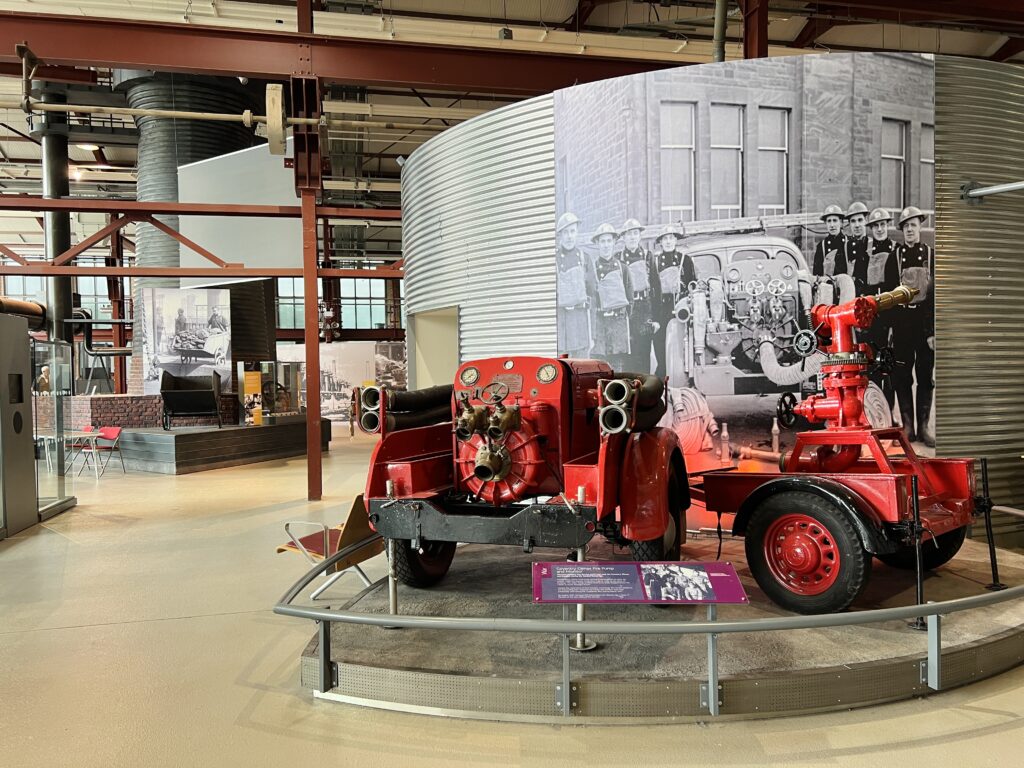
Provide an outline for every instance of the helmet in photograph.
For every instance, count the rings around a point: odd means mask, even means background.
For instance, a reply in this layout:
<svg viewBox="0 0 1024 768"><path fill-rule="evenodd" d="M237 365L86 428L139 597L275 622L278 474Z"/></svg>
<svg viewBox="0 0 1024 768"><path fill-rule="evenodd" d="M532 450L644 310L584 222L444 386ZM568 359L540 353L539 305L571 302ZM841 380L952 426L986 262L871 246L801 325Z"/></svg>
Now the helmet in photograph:
<svg viewBox="0 0 1024 768"><path fill-rule="evenodd" d="M850 218L858 214L862 214L867 215L869 210L866 205L862 202L857 201L857 202L852 203L848 210L845 214L845 218Z"/></svg>
<svg viewBox="0 0 1024 768"><path fill-rule="evenodd" d="M607 223L603 223L596 230L592 238L592 242L596 243L601 236L606 235L610 235L614 238L618 235L617 231L613 225Z"/></svg>
<svg viewBox="0 0 1024 768"><path fill-rule="evenodd" d="M914 206L907 206L901 213L898 222L900 227L902 228L904 224L912 219L917 218L922 224L927 217L920 209Z"/></svg>
<svg viewBox="0 0 1024 768"><path fill-rule="evenodd" d="M619 232L619 236L622 236L629 231L636 230L643 232L644 227L637 219L631 218L626 221L620 228Z"/></svg>
<svg viewBox="0 0 1024 768"><path fill-rule="evenodd" d="M871 212L867 220L867 225L869 226L883 222L892 222L892 217L886 209L882 208L874 208Z"/></svg>
<svg viewBox="0 0 1024 768"><path fill-rule="evenodd" d="M656 242L660 243L663 238L669 235L672 235L678 238L683 237L683 231L681 227L673 224L670 224L665 226L656 238Z"/></svg>
<svg viewBox="0 0 1024 768"><path fill-rule="evenodd" d="M574 214L566 211L558 220L556 227L556 234L560 232L567 227L580 222L580 219Z"/></svg>
<svg viewBox="0 0 1024 768"><path fill-rule="evenodd" d="M831 216L836 216L841 219L845 217L845 213L841 207L837 205L829 205L825 209L820 218L824 221Z"/></svg>

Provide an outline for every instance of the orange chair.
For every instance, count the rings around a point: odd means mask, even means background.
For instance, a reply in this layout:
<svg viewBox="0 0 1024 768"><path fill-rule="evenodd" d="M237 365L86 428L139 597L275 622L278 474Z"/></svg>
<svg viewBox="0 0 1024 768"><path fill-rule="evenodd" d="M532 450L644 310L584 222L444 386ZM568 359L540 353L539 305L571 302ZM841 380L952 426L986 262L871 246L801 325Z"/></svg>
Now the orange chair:
<svg viewBox="0 0 1024 768"><path fill-rule="evenodd" d="M99 474L103 474L115 451L117 452L122 468L122 472L126 473L123 457L119 445L119 439L122 431L122 427L101 427L99 430L100 438L95 445L96 456L91 456L93 448L85 445L82 449L85 460L79 471L79 475L91 459L99 462ZM106 454L105 460L100 461L100 456Z"/></svg>

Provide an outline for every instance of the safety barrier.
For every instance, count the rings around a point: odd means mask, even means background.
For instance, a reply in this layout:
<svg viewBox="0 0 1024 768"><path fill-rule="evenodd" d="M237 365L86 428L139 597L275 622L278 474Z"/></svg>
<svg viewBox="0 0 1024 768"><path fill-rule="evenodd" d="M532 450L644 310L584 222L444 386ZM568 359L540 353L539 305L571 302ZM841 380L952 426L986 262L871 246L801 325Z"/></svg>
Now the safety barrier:
<svg viewBox="0 0 1024 768"><path fill-rule="evenodd" d="M325 608L313 605L292 605L296 598L322 573L339 561L380 540L380 535L373 535L342 550L309 571L289 589L274 608L274 613L315 621L318 625L319 692L326 695L336 684L331 656L330 624L336 622L391 628L553 634L561 637L562 653L561 680L555 687L556 702L561 716L572 717L578 702L571 675L569 636L580 634L625 635L707 635L707 679L699 685L701 710L712 717L720 714L717 637L724 634L814 629L871 624L889 621L924 618L927 628L927 656L919 662L920 683L935 692L943 689L942 616L990 606L1024 597L1024 586L942 602L837 614L800 616L716 622L715 605L708 605L708 621L659 622L571 620L570 605L563 606L563 620L533 619L414 616L397 614L371 614ZM1024 660L1024 633L1014 633L1009 653L1004 649L1001 665L1004 670ZM1002 671L996 664L978 674L969 670L966 678L975 679Z"/></svg>

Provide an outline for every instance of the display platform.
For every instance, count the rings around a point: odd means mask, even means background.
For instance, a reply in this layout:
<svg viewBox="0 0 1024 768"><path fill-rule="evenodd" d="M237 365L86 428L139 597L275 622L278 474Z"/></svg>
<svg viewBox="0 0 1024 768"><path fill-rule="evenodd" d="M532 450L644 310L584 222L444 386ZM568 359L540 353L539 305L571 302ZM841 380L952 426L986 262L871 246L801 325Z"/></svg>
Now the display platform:
<svg viewBox="0 0 1024 768"><path fill-rule="evenodd" d="M565 722L552 691L561 678L562 653L559 639L553 635L408 629L394 630L332 622L332 659L336 665L336 686L317 697L390 709L478 718ZM903 620L872 625L718 635L721 716L739 718L777 716L866 706L931 693L920 669L927 650L927 633L910 629ZM574 697L572 722L639 719L678 721L707 719L708 711L701 703L701 686L708 679L705 635L594 635L599 650L571 655ZM528 555L511 547L460 546L448 576L433 589L421 590L399 585L399 613L419 616L561 618L561 607L531 602L531 561L558 560L561 553L546 549ZM943 617L943 690L1004 671L1024 661L1024 601L1017 600ZM969 540L954 562L927 576L925 599L936 602L983 594L990 577L986 546ZM752 601L749 606L719 606L718 621L743 620L788 616L761 593L747 569L741 540L726 540L721 558L734 564ZM914 598L914 573L892 569L875 561L875 577L854 607L860 610L910 605ZM595 605L587 607L587 619L619 621L704 621L704 606ZM318 602L338 609L378 614L388 612L387 584L383 580L348 601L331 602L328 594ZM1000 551L1001 580L1012 587L1024 583L1024 556ZM316 636L302 655L302 684L317 689L320 685ZM683 560L714 560L718 541L704 538L685 545ZM628 554L601 540L587 554L592 560L628 559Z"/></svg>
<svg viewBox="0 0 1024 768"><path fill-rule="evenodd" d="M120 445L126 468L132 470L165 474L183 474L304 455L306 451L306 421L272 424L274 425L175 428L169 431L158 428L124 430L121 435ZM331 438L331 421L321 420L322 447L326 452Z"/></svg>

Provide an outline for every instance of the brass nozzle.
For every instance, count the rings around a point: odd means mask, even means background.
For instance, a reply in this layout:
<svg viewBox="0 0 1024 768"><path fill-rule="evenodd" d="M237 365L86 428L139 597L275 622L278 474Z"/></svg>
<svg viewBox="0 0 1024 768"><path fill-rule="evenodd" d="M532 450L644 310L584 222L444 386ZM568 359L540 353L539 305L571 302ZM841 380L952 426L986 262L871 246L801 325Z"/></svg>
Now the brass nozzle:
<svg viewBox="0 0 1024 768"><path fill-rule="evenodd" d="M899 305L909 304L914 297L918 295L919 290L905 285L900 285L895 289L881 294L875 297L878 307L878 311L884 311Z"/></svg>

